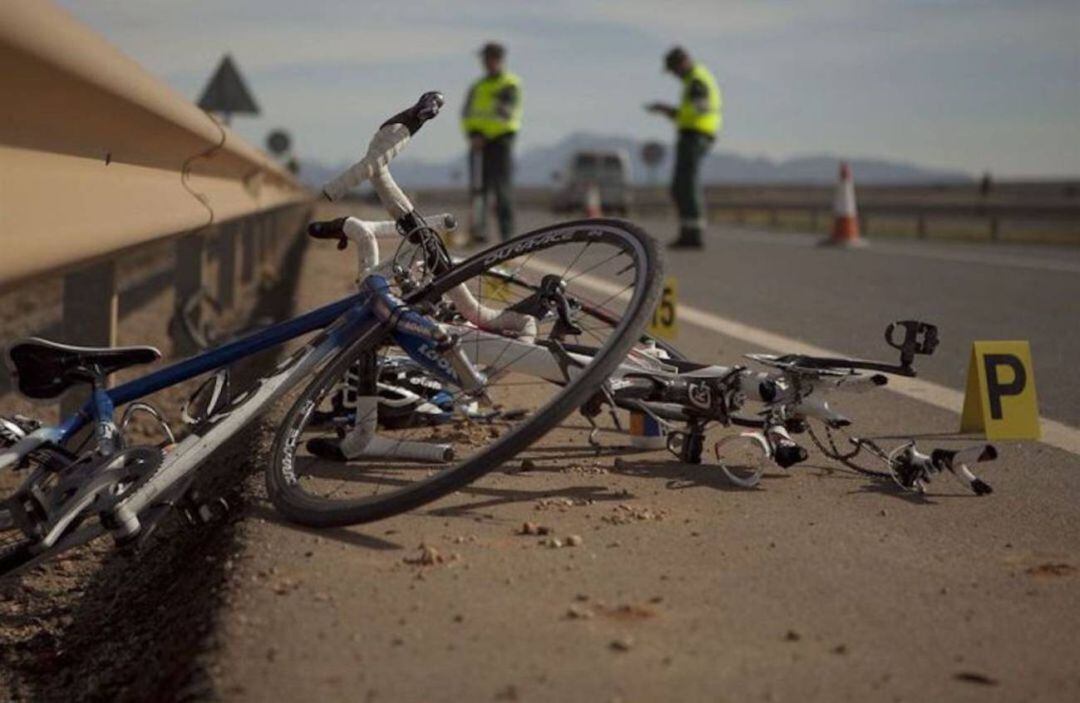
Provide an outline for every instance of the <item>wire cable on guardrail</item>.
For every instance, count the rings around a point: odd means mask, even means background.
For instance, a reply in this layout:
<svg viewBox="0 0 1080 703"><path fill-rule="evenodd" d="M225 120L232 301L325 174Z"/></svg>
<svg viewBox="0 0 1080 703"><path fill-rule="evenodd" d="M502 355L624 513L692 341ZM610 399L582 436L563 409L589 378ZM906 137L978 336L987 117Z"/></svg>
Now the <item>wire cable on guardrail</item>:
<svg viewBox="0 0 1080 703"><path fill-rule="evenodd" d="M201 310L203 301L209 301L216 312L220 313L220 306L203 286L185 299L176 300L174 314L169 326L175 331L182 331L198 350L205 350L211 346L209 329L205 322L201 325L196 322L196 310ZM220 137L218 142L186 159L181 168L181 186L207 210L209 218L207 222L191 230L190 234L197 234L213 225L216 219L216 214L209 198L206 194L197 191L188 183L193 165L199 159L212 157L215 153L223 148L227 140L227 133L220 123L208 112L203 110L210 121L219 131Z"/></svg>
<svg viewBox="0 0 1080 703"><path fill-rule="evenodd" d="M191 156L184 161L181 170L181 186L198 201L207 211L210 219L201 227L195 228L192 233L197 232L213 224L215 220L215 213L208 197L203 193L195 191L188 183L192 166L197 159L204 158L209 158L216 152L223 148L227 140L227 133L220 123L208 112L203 110L207 117L220 133L220 139L217 143L206 149Z"/></svg>

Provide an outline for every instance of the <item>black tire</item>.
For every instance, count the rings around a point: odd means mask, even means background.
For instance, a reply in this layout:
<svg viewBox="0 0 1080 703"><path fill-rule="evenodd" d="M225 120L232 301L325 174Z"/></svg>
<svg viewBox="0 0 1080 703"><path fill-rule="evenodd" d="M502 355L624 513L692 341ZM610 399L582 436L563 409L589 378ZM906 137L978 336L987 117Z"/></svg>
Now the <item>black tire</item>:
<svg viewBox="0 0 1080 703"><path fill-rule="evenodd" d="M294 455L306 418L319 400L363 351L372 349L382 340L373 334L359 340L326 366L301 394L287 414L276 437L271 462L266 472L269 497L287 519L313 527L331 527L370 522L403 513L448 495L493 470L535 442L589 399L636 343L656 303L661 287L662 261L654 240L639 227L624 221L599 218L562 223L531 232L473 255L433 282L420 296L408 299L409 304L439 300L446 291L515 256L542 250L567 242L601 242L624 249L636 262L634 285L627 310L590 363L573 381L561 386L554 397L523 422L478 453L435 474L388 493L347 500L329 500L303 492L293 470Z"/></svg>

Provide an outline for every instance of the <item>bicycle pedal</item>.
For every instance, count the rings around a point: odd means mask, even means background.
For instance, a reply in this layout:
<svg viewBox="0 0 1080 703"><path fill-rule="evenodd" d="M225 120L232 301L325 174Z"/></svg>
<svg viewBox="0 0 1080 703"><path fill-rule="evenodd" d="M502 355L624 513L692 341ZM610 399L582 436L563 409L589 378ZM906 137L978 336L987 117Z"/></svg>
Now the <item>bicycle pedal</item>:
<svg viewBox="0 0 1080 703"><path fill-rule="evenodd" d="M198 490L190 490L177 506L188 523L192 526L205 525L220 519L229 511L229 505L225 498L221 497L205 499Z"/></svg>
<svg viewBox="0 0 1080 703"><path fill-rule="evenodd" d="M206 525L221 519L229 512L229 504L225 499L220 497L210 501L197 503L189 511L189 520L194 524Z"/></svg>

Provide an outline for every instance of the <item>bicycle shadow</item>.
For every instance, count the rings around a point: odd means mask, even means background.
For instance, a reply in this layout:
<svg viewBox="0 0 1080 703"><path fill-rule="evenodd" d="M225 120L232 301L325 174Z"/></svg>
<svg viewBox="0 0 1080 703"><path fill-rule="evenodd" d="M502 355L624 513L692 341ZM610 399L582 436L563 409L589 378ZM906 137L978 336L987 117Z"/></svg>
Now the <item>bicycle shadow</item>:
<svg viewBox="0 0 1080 703"><path fill-rule="evenodd" d="M501 472L510 474L547 473L560 473L563 469L561 462L570 459L600 459L647 454L650 451L628 446L618 446L583 449L578 445L547 445L549 446L530 447L506 464L499 468ZM532 468L525 470L519 468L523 460L530 460L535 463ZM541 464L535 462L546 462Z"/></svg>
<svg viewBox="0 0 1080 703"><path fill-rule="evenodd" d="M278 511L271 506L265 498L261 498L256 501L252 501L248 506L246 517L252 517L259 518L270 524L313 536L338 541L351 546L380 551L388 551L401 550L405 548L401 544L372 535L356 531L356 527L350 528L343 527L329 528L314 528L290 522L282 517Z"/></svg>
<svg viewBox="0 0 1080 703"><path fill-rule="evenodd" d="M439 517L476 517L479 511L492 508L497 506L556 498L564 498L573 501L575 505L585 505L631 499L634 495L624 490L613 490L607 486L570 486L559 489L532 490L512 488L505 489L488 487L474 484L460 490L463 494L481 496L476 500L461 504L437 508L427 511L428 515ZM485 513L483 517L493 517Z"/></svg>
<svg viewBox="0 0 1080 703"><path fill-rule="evenodd" d="M703 487L725 492L731 492L751 494L760 492L763 488L760 484L752 489L736 485L718 468L705 464L691 464L670 460L646 460L636 461L616 460L611 473L638 478L656 478L665 479L665 487L670 490L683 490ZM787 474L770 471L761 476L762 483L790 478Z"/></svg>

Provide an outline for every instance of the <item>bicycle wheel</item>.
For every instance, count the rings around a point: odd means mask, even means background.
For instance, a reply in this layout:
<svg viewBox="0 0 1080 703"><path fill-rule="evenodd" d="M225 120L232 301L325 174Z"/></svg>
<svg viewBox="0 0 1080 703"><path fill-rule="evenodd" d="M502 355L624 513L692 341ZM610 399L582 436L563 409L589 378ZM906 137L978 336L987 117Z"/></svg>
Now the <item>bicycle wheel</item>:
<svg viewBox="0 0 1080 703"><path fill-rule="evenodd" d="M661 265L654 241L638 227L618 220L596 219L559 224L534 231L472 256L406 300L416 307L428 305L433 315L459 335L460 346L487 377L483 387L470 393L452 387L428 388L431 394L412 393L442 413L416 413L415 421L387 427L381 405L378 414L381 447L431 446L425 459L333 456L318 448L348 435L343 427L361 425L356 405L339 402L360 359L379 381L393 381L384 372L390 362L401 359L401 352L373 335L360 340L321 370L291 407L279 431L267 475L268 495L287 518L310 526L335 526L373 521L413 509L450 493L493 470L538 440L592 396L637 341L658 296ZM452 299L464 287L478 303L499 316L528 316L535 324L527 339L499 335L467 321L468 315ZM534 295L512 300L493 295L484 276L498 266L535 285ZM583 308L607 310L605 320L580 313Z"/></svg>
<svg viewBox="0 0 1080 703"><path fill-rule="evenodd" d="M30 549L32 543L15 524L9 509L5 507L0 507L0 577L22 565L31 558Z"/></svg>

